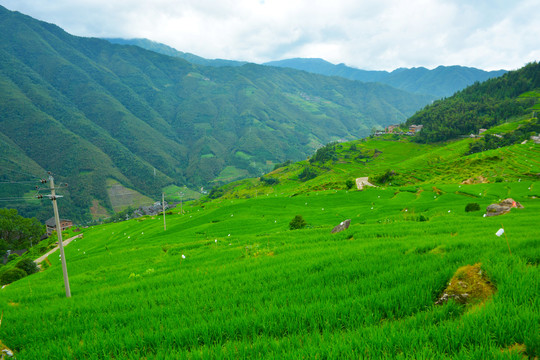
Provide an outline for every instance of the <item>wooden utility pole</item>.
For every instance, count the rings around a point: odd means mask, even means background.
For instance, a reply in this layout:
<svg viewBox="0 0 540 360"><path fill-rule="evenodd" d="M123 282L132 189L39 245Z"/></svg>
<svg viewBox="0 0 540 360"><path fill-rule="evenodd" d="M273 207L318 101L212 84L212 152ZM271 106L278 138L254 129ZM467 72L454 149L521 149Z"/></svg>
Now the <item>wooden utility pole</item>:
<svg viewBox="0 0 540 360"><path fill-rule="evenodd" d="M183 216L183 201L184 193L182 192L180 192L178 193L181 199L181 212L180 212Z"/></svg>
<svg viewBox="0 0 540 360"><path fill-rule="evenodd" d="M60 221L56 199L58 198L55 193L54 180L53 175L49 176L50 186L51 193L50 198L52 201L55 219L57 235L61 258L62 267L65 289L66 293L66 297L71 297L67 268L64 250L63 245L62 235L62 231Z"/></svg>
<svg viewBox="0 0 540 360"><path fill-rule="evenodd" d="M162 193L162 205L163 213L164 227L164 231L166 231L166 225L165 212L165 208L164 193Z"/></svg>

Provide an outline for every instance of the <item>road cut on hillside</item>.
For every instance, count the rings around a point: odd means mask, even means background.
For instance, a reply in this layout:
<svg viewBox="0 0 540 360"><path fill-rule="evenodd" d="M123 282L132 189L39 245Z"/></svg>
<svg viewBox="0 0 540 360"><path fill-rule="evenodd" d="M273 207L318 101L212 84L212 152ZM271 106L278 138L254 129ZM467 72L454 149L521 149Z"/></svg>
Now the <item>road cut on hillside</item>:
<svg viewBox="0 0 540 360"><path fill-rule="evenodd" d="M362 189L366 186L370 186L374 187L376 186L372 184L368 181L368 177L359 177L361 178L356 178L356 185L358 190L364 190Z"/></svg>
<svg viewBox="0 0 540 360"><path fill-rule="evenodd" d="M52 249L45 254L38 258L34 260L35 263L39 265L42 262L50 255L52 254L59 249L59 246L56 246L56 247ZM70 242L78 238L82 238L83 237L83 233L80 234L75 236L63 241L63 243L62 241L63 246L67 246Z"/></svg>

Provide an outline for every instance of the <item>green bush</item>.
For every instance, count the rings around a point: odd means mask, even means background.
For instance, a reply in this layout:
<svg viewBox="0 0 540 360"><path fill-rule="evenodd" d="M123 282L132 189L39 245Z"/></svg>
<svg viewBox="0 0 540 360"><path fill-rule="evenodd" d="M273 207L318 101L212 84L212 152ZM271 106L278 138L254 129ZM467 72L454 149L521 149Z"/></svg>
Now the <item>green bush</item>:
<svg viewBox="0 0 540 360"><path fill-rule="evenodd" d="M224 190L221 188L213 188L210 192L208 196L211 199L215 199L219 198L224 195Z"/></svg>
<svg viewBox="0 0 540 360"><path fill-rule="evenodd" d="M376 183L385 184L390 181L392 177L396 174L393 170L388 170L383 174L382 174L375 178Z"/></svg>
<svg viewBox="0 0 540 360"><path fill-rule="evenodd" d="M273 178L261 176L259 180L267 185L274 185L279 184L279 179L275 178Z"/></svg>
<svg viewBox="0 0 540 360"><path fill-rule="evenodd" d="M13 253L9 255L7 261L8 263L12 261L17 259L19 256L18 254L14 253Z"/></svg>
<svg viewBox="0 0 540 360"><path fill-rule="evenodd" d="M480 209L480 205L477 203L468 203L465 208L465 211L468 212L479 211Z"/></svg>
<svg viewBox="0 0 540 360"><path fill-rule="evenodd" d="M307 181L314 178L318 176L318 174L316 170L314 168L307 166L302 171L298 176L298 178L302 181Z"/></svg>
<svg viewBox="0 0 540 360"><path fill-rule="evenodd" d="M0 275L0 281L2 285L10 284L11 283L15 281L25 277L27 274L24 270L15 267L6 271Z"/></svg>
<svg viewBox="0 0 540 360"><path fill-rule="evenodd" d="M20 260L15 266L15 267L23 270L29 275L33 274L39 271L39 269L36 263L32 260L28 258L27 258Z"/></svg>
<svg viewBox="0 0 540 360"><path fill-rule="evenodd" d="M355 184L355 182L351 179L347 179L349 180L346 180L345 184L347 188L347 189L351 189Z"/></svg>
<svg viewBox="0 0 540 360"><path fill-rule="evenodd" d="M290 231L291 230L300 229L305 227L307 224L307 223L303 218L301 215L296 215L291 221L289 224Z"/></svg>

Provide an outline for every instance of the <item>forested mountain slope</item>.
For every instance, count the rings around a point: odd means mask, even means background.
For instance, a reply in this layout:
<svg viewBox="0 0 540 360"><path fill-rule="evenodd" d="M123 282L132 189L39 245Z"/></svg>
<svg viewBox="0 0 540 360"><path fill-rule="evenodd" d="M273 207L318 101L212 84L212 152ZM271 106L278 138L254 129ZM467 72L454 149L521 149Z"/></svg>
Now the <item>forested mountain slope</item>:
<svg viewBox="0 0 540 360"><path fill-rule="evenodd" d="M9 181L25 179L25 175L52 171L58 179L71 184L64 203L68 210L66 215L75 219L87 218L91 203L110 209L112 204L106 190L109 179L156 199L165 185L212 186L215 179L224 182L236 178L260 174L279 161L303 159L320 145L336 139L354 139L369 134L373 127L402 121L428 102L428 97L410 94L387 86L326 77L290 69L281 69L250 64L239 67L206 67L132 46L115 45L103 40L71 36L58 27L0 7L0 143L11 150L1 158L2 164L13 164L30 170L23 175L15 169L1 173L2 178ZM14 186L0 189L3 196L23 197L28 195L28 188ZM11 204L27 215L38 213L35 204ZM42 220L50 215L41 214Z"/></svg>
<svg viewBox="0 0 540 360"><path fill-rule="evenodd" d="M167 45L144 38L127 39L119 38L104 38L108 41L115 44L128 45L134 45L149 50L166 55L182 58L194 64L208 66L213 66L217 67L226 66L242 66L248 62L222 59L207 59L191 53L188 53L177 50Z"/></svg>
<svg viewBox="0 0 540 360"><path fill-rule="evenodd" d="M506 70L486 71L474 68L461 66L440 66L431 70L423 67L413 68L400 68L390 72L384 71L372 71L357 69L341 64L335 65L322 59L315 59L295 58L269 62L264 65L293 68L329 76L338 76L354 80L383 83L409 92L431 95L435 98L440 98L449 96L469 85L502 75Z"/></svg>
<svg viewBox="0 0 540 360"><path fill-rule="evenodd" d="M462 135L477 133L480 128L489 128L513 117L535 112L539 110L538 100L540 96L540 63L531 63L520 69L506 74L499 78L491 79L483 83L477 83L457 93L452 97L434 102L423 109L407 120L407 124L423 124L424 128L416 139L420 142L432 142L450 139Z"/></svg>

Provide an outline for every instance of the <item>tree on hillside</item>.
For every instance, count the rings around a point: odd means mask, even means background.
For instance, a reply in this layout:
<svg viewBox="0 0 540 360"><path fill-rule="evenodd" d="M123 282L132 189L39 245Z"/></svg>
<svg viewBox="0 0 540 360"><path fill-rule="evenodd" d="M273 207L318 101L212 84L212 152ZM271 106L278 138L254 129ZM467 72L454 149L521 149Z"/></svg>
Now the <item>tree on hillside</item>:
<svg viewBox="0 0 540 360"><path fill-rule="evenodd" d="M45 226L39 222L36 218L25 218L19 215L16 209L10 209L2 208L0 211L0 251L20 249L37 244L41 237L45 232Z"/></svg>
<svg viewBox="0 0 540 360"><path fill-rule="evenodd" d="M301 215L296 215L291 221L289 224L290 231L291 230L301 229L304 228L307 224L307 223Z"/></svg>

